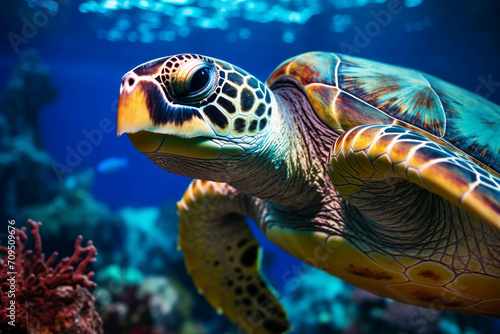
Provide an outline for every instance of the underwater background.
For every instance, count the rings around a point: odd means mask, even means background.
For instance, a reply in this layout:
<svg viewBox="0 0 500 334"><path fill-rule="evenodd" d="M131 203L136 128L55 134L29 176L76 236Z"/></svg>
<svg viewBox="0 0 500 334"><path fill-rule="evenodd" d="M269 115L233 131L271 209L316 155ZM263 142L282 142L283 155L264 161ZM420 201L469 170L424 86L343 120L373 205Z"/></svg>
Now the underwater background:
<svg viewBox="0 0 500 334"><path fill-rule="evenodd" d="M43 222L40 231L46 258L56 250L61 257L71 256L77 236L92 240L98 252L97 261L91 265L97 287L92 291L105 333L167 333L198 334L241 333L228 320L217 314L197 292L185 269L180 252L176 250L177 234L176 201L180 199L190 180L161 170L133 147L127 137L116 137L116 113L121 77L132 68L151 59L184 52L197 53L222 59L241 67L264 81L282 61L304 52L317 50L344 53L420 70L461 86L500 104L500 2L492 0L466 1L394 0L282 0L278 1L166 0L100 0L96 1L50 0L3 0L0 4L0 247L7 244L7 220L15 220L15 227L28 226L27 218ZM288 312L294 333L500 333L499 320L420 308L401 304L370 294L299 262L264 239L254 225L254 231L264 247L263 268ZM0 323L0 333L12 331L12 327ZM33 238L28 234L28 246L33 247Z"/></svg>

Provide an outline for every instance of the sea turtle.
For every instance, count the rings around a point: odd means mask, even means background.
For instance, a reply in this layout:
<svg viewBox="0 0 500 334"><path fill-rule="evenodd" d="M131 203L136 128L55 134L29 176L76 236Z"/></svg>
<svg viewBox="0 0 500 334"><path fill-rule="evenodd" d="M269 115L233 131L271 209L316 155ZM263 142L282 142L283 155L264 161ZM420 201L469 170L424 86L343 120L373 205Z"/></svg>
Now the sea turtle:
<svg viewBox="0 0 500 334"><path fill-rule="evenodd" d="M500 318L500 107L482 97L422 72L345 55L313 51L286 60L271 75L265 85L247 72L224 61L196 54L180 54L150 61L129 72L122 78L118 111L118 135L126 133L135 147L161 168L173 173L195 178L178 204L179 222L179 248L183 251L187 269L199 290L216 310L223 313L248 333L283 333L289 329L286 314L260 271L260 249L244 217L253 219L268 238L293 256L368 291L403 303Z"/></svg>

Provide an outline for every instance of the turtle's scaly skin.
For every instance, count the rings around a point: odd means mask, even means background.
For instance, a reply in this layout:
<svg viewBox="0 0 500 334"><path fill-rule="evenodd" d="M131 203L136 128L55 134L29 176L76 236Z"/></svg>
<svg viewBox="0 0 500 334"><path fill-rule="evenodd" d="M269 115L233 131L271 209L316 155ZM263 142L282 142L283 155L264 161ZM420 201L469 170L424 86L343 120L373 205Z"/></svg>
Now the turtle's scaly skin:
<svg viewBox="0 0 500 334"><path fill-rule="evenodd" d="M436 159L445 160L431 168L425 167L425 176L415 172L414 158L409 165L401 159L409 151L409 146L399 142L394 151L402 150L399 159L388 159L399 177L404 177L436 193L456 205L463 206L496 228L500 228L500 139L500 107L481 97L431 76L416 71L343 55L317 52L301 55L284 62L271 76L268 81L269 85L284 77L294 78L304 91L318 116L338 134L364 124L388 124L401 126L429 138L429 142L421 147L420 151L426 151L426 160L418 162L420 168L425 163L432 164ZM387 145L382 148L371 148L371 158L382 161L385 156ZM344 197L355 192L355 185L344 186L345 192L339 184L336 188ZM425 183L439 180L443 180L439 192ZM414 137L410 132L399 139L422 141L419 137ZM480 117L473 117L478 109L483 113ZM465 166L458 171L453 166ZM449 149L456 153L442 153ZM330 70L322 71L323 65ZM372 166L365 169L370 171Z"/></svg>
<svg viewBox="0 0 500 334"><path fill-rule="evenodd" d="M393 202L384 200L384 196L408 198L405 192L414 191L414 197L418 198L418 187L408 188L406 180L438 195L454 205L466 209L442 219L443 226L435 227L436 241L418 248L395 252L389 248L376 250L354 238L338 239L316 232L306 237L302 232L303 243L313 243L301 248L302 254L295 255L303 260L312 257L313 244L328 244L325 249L335 249L323 265L327 271L355 285L402 302L423 306L433 304L457 311L498 317L500 310L500 243L499 239L500 219L500 180L497 176L500 165L500 156L498 134L500 130L500 108L492 103L460 88L419 72L342 55L323 53L307 53L284 62L267 80L271 87L278 80L293 78L304 91L320 119L337 133L344 133L332 148L329 175L338 193L375 222L383 222L386 226L402 224L401 217L393 212L402 210ZM404 214L417 227L420 220L427 220L428 200L422 200L409 207L403 202ZM267 234L274 242L293 253L289 246L297 233L279 227ZM452 230L470 220L471 228ZM447 240L440 237L445 231L456 234ZM480 118L472 117L477 109L485 113ZM485 230L481 219L495 228ZM390 184L389 195L383 188L384 183ZM346 263L344 269L337 264ZM472 154L472 159L463 152Z"/></svg>
<svg viewBox="0 0 500 334"><path fill-rule="evenodd" d="M270 86L277 80L286 76L295 78L306 94L319 117L334 130L341 133L358 125L371 124L397 124L428 136L438 143L472 156L478 164L499 177L500 170L500 141L498 136L500 125L500 107L493 103L477 95L427 74L413 70L389 65L350 56L319 52L311 52L287 60L276 69L266 83Z"/></svg>
<svg viewBox="0 0 500 334"><path fill-rule="evenodd" d="M250 333L280 333L289 329L285 313L274 295L273 290L269 290L259 271L261 257L259 244L252 234L243 216L233 213L230 220L230 224L220 224L220 212L231 202L243 209L245 205L239 193L224 183L219 183L195 180L191 185L178 205L179 217L179 248L183 251L188 271L193 278L199 291L204 293L208 301L219 313L223 313L239 326ZM207 238L215 238L218 242L214 244L199 241ZM232 270L226 270L227 263L231 265ZM224 259L219 259L215 254L221 254Z"/></svg>
<svg viewBox="0 0 500 334"><path fill-rule="evenodd" d="M215 134L222 137L229 136L237 138L245 136L254 136L261 132L265 131L272 113L271 102L272 95L264 85L246 72L221 60L214 61L210 58L193 54L187 54L169 58L166 62L164 57L157 61L153 61L134 69L133 76L129 76L128 80L148 75L149 79L134 83L134 88L127 100L121 98L120 113L118 119L119 134L127 132L133 132L137 129L161 133L183 129L182 136L188 138L194 135L204 135L212 138ZM211 65L215 64L219 69L217 88L202 100L187 104L178 103L171 97L172 83L174 76L185 75L182 70L184 65L191 61L206 62ZM222 148L219 156L209 158L217 158L225 154L236 155L243 153L235 147ZM150 110L149 114L141 114L139 118L135 108L141 105L147 105ZM165 104L160 96L165 96ZM158 84L162 90L157 90Z"/></svg>
<svg viewBox="0 0 500 334"><path fill-rule="evenodd" d="M360 178L385 179L388 175L387 171L392 169L396 175L436 194L457 206L462 206L476 216L488 222L496 228L500 228L500 217L498 210L500 203L499 179L483 170L459 154L438 145L421 135L397 126L368 125L354 128L337 141L333 149L329 175L340 194L359 208L364 200L356 199L356 194L361 191L361 187L356 186L356 181L348 182L346 178ZM459 164L467 167L462 169L453 168Z"/></svg>
<svg viewBox="0 0 500 334"><path fill-rule="evenodd" d="M187 267L198 288L212 305L249 333L282 333L289 328L284 312L259 271L259 253L256 242L245 223L244 216L255 220L269 239L296 257L364 289L406 303L500 318L500 202L499 155L500 107L462 89L420 72L341 55L314 52L301 55L286 61L275 70L268 80L269 89L248 73L221 60L190 54L162 58L142 65L127 74L122 81L118 115L118 134L127 133L133 144L159 166L173 173L210 181L193 181L178 205L180 218L179 245L185 256Z"/></svg>

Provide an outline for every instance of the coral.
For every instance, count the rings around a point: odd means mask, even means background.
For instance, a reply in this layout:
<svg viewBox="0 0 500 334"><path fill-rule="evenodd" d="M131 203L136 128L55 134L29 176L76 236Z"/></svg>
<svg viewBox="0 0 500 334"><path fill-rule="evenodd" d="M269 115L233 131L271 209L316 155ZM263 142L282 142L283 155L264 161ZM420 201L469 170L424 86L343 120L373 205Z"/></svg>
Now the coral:
<svg viewBox="0 0 500 334"><path fill-rule="evenodd" d="M189 292L173 279L162 277L149 277L139 281L135 279L130 280L121 273L117 271L115 266L105 269L108 278L102 281L101 286L96 292L97 299L103 304L103 318L105 331L111 333L127 333L127 330L143 333L178 333L180 325L190 318L192 306L192 298ZM103 276L101 272L99 276Z"/></svg>
<svg viewBox="0 0 500 334"><path fill-rule="evenodd" d="M182 280L173 276L150 276L138 282L134 279L127 279L125 271L119 272L116 267L106 268L108 278L99 284L99 288L95 292L97 304L101 304L101 313L103 320L105 333L122 334L140 333L145 334L193 334L224 333L229 334L236 333L232 324L224 317L217 316L202 296L197 294L182 283L187 279ZM200 313L206 315L205 319L199 318ZM98 276L102 276L100 272Z"/></svg>
<svg viewBox="0 0 500 334"><path fill-rule="evenodd" d="M188 318L191 313L193 305L193 299L189 292L181 285L171 278L160 276L162 277L148 277L140 283L137 293L139 298L144 298L149 295L148 306L151 311L151 315L155 323L167 323L175 324L178 318Z"/></svg>
<svg viewBox="0 0 500 334"><path fill-rule="evenodd" d="M97 286L91 279L95 273L87 272L90 264L96 261L97 251L90 240L85 247L81 247L82 239L81 235L76 239L73 256L64 258L54 267L55 261L58 254L54 253L45 262L45 256L42 252L42 244L39 229L41 224L28 219L34 241L34 251L25 249L28 238L24 227L20 229L9 229L9 240L15 240L15 250L11 242L8 247L0 247L0 253L4 255L0 263L0 280L1 284L0 297L1 305L10 305L14 299L15 305L15 318L5 306L0 311L0 333L80 333L97 334L102 333L102 321L94 307L94 297L87 291Z"/></svg>
<svg viewBox="0 0 500 334"><path fill-rule="evenodd" d="M125 285L120 292L113 295L113 302L105 306L102 311L105 332L110 333L123 334L128 333L155 334L161 334L174 333L169 329L164 324L156 324L153 320L152 311L149 306L151 294L139 295L138 291L141 286L135 285Z"/></svg>
<svg viewBox="0 0 500 334"><path fill-rule="evenodd" d="M176 248L177 224L177 216L175 210L175 203L170 201L161 211L158 207L136 208L126 207L121 209L115 214L104 203L97 200L92 196L91 188L94 173L91 168L71 175L63 182L58 185L57 194L53 199L47 202L23 207L17 215L21 220L36 216L43 221L51 221L50 226L44 226L44 233L51 241L56 239L65 246L69 247L69 240L62 236L76 229L85 229L85 235L89 236L99 248L101 254L99 263L104 266L112 263L124 267L146 270L150 274L164 273L166 266L170 269L174 266L184 271L182 255Z"/></svg>

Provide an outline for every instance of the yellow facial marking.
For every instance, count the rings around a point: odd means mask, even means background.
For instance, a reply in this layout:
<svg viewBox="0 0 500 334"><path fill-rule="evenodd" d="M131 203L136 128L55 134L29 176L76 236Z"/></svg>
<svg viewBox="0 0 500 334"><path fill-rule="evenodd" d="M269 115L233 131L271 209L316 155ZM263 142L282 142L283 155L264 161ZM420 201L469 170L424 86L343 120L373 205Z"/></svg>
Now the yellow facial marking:
<svg viewBox="0 0 500 334"><path fill-rule="evenodd" d="M155 89L158 84L147 79L136 78L137 83L129 91L123 90L120 95L118 107L117 124L117 132L118 136L124 133L134 133L140 131L147 131L156 133L176 135L182 137L188 138L196 136L203 136L214 137L214 132L208 124L202 119L198 117L193 117L189 120L182 121L182 125L178 125L174 122L169 122L163 125L155 124L151 118L151 112L148 106L146 96L147 92L144 91L142 82L147 82L148 85L154 84ZM159 91L162 89L157 87Z"/></svg>
<svg viewBox="0 0 500 334"><path fill-rule="evenodd" d="M130 93L124 92L120 95L118 107L117 124L117 132L118 136L124 133L132 133L154 127L153 125L146 107L146 99L145 94L140 85L139 85Z"/></svg>

